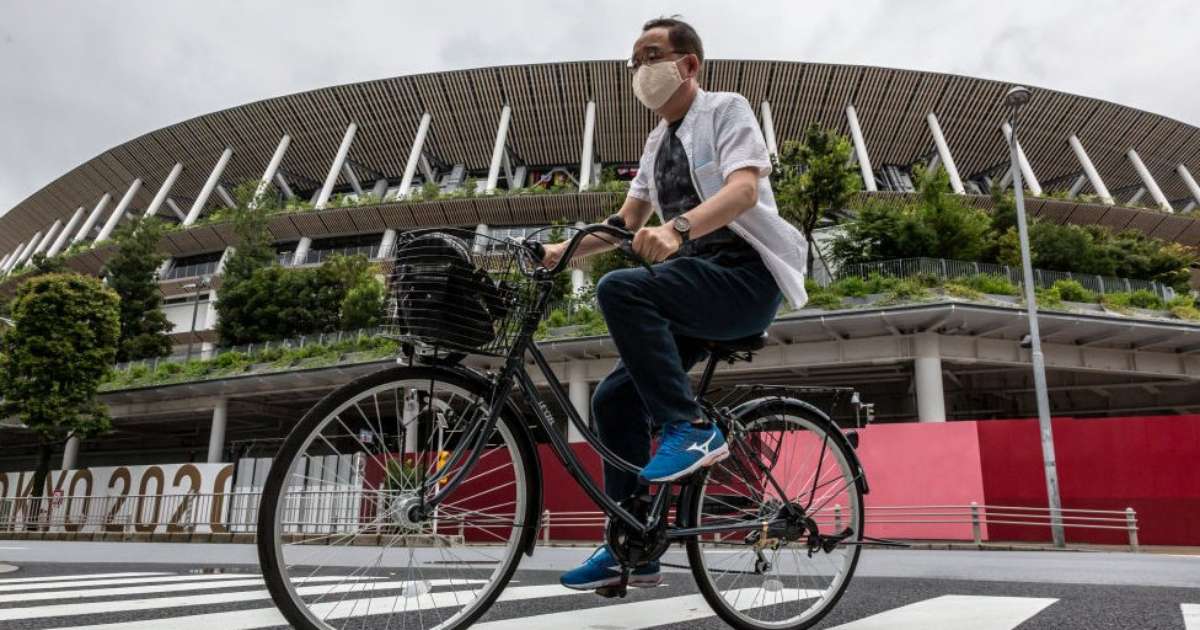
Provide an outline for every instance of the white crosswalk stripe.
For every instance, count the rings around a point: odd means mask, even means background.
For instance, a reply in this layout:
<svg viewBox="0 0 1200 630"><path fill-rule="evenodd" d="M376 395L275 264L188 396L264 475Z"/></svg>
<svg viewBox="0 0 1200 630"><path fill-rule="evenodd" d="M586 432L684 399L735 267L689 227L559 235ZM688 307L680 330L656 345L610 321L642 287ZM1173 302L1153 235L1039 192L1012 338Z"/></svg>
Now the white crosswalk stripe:
<svg viewBox="0 0 1200 630"><path fill-rule="evenodd" d="M24 582L8 581L0 585L21 590L0 594L0 629L14 623L33 623L35 628L51 625L61 630L247 630L288 625L273 604L261 576L249 573L210 574L98 573L26 578ZM555 606L551 612L477 622L478 630L556 630L563 627L584 630L634 629L673 624L700 624L723 625L701 595L672 593L655 599L605 600L553 584L526 585L513 581L498 601L546 600L547 604L568 597L573 604ZM311 606L315 616L333 621L403 610L410 612L460 607L476 594L474 589L484 581L441 578L416 583L384 576L364 577L329 575L296 580L297 594L325 599ZM1014 630L1057 603L1057 598L954 594L921 600L836 626L833 630ZM788 589L782 592L749 588L727 596L747 607L759 604L767 597L788 602L820 594ZM1184 630L1200 630L1200 604L1179 604ZM526 608L499 607L500 615L511 615ZM253 607L237 611L227 608L248 604Z"/></svg>
<svg viewBox="0 0 1200 630"><path fill-rule="evenodd" d="M833 630L931 630L968 628L972 630L1011 630L1057 601L1049 598L945 595L907 605L839 626Z"/></svg>
<svg viewBox="0 0 1200 630"><path fill-rule="evenodd" d="M1185 630L1200 630L1200 604L1181 604L1181 609Z"/></svg>
<svg viewBox="0 0 1200 630"><path fill-rule="evenodd" d="M68 581L73 580L88 580L108 578L123 578L161 576L170 575L169 573L159 572L126 572L124 573L111 573L91 574L47 576L24 578L14 578L0 579L0 585L9 584L36 583Z"/></svg>

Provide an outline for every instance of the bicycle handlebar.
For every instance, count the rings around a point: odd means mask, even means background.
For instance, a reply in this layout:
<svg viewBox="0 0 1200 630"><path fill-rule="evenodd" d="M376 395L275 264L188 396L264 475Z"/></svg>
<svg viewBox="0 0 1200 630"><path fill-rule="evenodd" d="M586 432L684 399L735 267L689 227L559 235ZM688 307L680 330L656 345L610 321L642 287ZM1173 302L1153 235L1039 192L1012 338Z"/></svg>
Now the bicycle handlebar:
<svg viewBox="0 0 1200 630"><path fill-rule="evenodd" d="M623 218L614 214L603 223L593 224L580 228L568 243L567 247L559 261L553 268L546 270L549 275L555 275L563 271L582 241L584 237L598 233L612 236L621 239L616 248L628 258L641 265L654 274L651 264L632 249L633 233L626 229ZM543 243L535 240L525 239L522 244L536 259L539 264L545 259L545 248Z"/></svg>

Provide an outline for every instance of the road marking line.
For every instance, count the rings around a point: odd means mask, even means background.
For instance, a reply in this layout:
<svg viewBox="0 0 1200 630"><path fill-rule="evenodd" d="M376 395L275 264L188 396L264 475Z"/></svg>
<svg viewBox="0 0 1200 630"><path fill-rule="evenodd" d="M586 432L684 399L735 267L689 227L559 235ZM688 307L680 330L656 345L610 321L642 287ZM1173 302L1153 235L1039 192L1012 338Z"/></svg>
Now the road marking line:
<svg viewBox="0 0 1200 630"><path fill-rule="evenodd" d="M1181 604L1181 611L1185 630L1200 630L1200 604Z"/></svg>
<svg viewBox="0 0 1200 630"><path fill-rule="evenodd" d="M37 606L33 607L0 609L0 621L99 614L120 612L213 605L252 601L271 598L268 590L262 589L242 592L150 598L137 600L125 600ZM413 581L380 582L306 586L296 588L298 595L328 595L352 592L362 588L364 592L401 589ZM428 581L430 586L465 586L472 583L483 584L484 580L440 579ZM304 583L331 582L342 578L339 576L322 576L313 578L302 578L295 581ZM259 580L252 586L261 586L263 581Z"/></svg>
<svg viewBox="0 0 1200 630"><path fill-rule="evenodd" d="M282 615L273 607L230 612L225 612L96 625L63 627L62 630L161 630L166 627L175 630L211 630L216 627L225 630L246 630L288 624ZM356 610L360 616L372 609L381 610L392 610L399 600L396 596L323 603L314 607L315 615L328 619L339 619L355 616ZM505 589L499 601L511 601L591 593L591 591L575 591L556 585L529 586ZM472 595L475 591L434 592L408 601L408 610L413 611L461 605L460 597ZM414 600L420 606L413 606Z"/></svg>
<svg viewBox="0 0 1200 630"><path fill-rule="evenodd" d="M244 574L206 574L184 575L169 575L165 577L128 578L76 581L12 585L0 586L0 593L8 593L71 588L89 588L97 586L111 586L131 584L144 584L195 581L217 581L243 579L260 576L252 573ZM0 601L4 601L4 597L0 597Z"/></svg>
<svg viewBox="0 0 1200 630"><path fill-rule="evenodd" d="M973 596L945 595L907 605L838 626L832 630L954 630L966 628L973 630L1011 630L1059 600L1051 598L1012 597L1004 596Z"/></svg>
<svg viewBox="0 0 1200 630"><path fill-rule="evenodd" d="M233 580L216 583L204 582L196 582L98 589L0 595L0 603L25 602L46 602L60 600L77 600L87 598L110 597L210 590L259 587L264 584L262 578L251 578L243 580ZM301 578L297 581L325 582L330 581L359 580L371 578L346 578L339 576L328 576L315 578Z"/></svg>
<svg viewBox="0 0 1200 630"><path fill-rule="evenodd" d="M124 573L112 573L65 575L47 576L23 578L14 578L0 579L0 585L8 584L52 582L73 580L96 579L126 577L146 577L172 575L174 574L163 572L126 572Z"/></svg>

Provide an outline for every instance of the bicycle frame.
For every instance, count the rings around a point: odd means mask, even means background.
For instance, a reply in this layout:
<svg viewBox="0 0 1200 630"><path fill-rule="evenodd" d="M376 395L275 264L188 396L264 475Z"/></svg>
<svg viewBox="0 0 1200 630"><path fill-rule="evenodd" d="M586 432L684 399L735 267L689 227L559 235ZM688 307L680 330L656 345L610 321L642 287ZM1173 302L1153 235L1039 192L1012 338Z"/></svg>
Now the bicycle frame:
<svg viewBox="0 0 1200 630"><path fill-rule="evenodd" d="M441 470L453 470L466 453L467 459L452 478L445 480L444 476L436 474L425 480L422 496L444 480L446 484L425 502L425 511L431 510L452 493L468 476L483 452L483 442L490 434L513 393L514 382L550 440L551 447L568 472L596 505L611 518L615 518L639 533L646 534L659 527L668 510L672 484L664 484L655 497L647 520L643 522L603 492L556 429L545 403L524 364L525 357L531 358L547 382L555 401L566 411L569 420L583 435L586 443L598 452L604 462L630 473L639 473L642 468L628 462L608 448L581 418L554 373L548 361L533 341L539 321L549 302L551 286L546 282L538 294L537 307L531 310L502 369L494 381L488 416L484 419L474 421ZM667 527L667 539L674 540L705 534L745 530L748 523L744 522L688 528ZM710 355L697 395L698 401L704 395L719 358ZM761 470L775 488L780 486L766 468ZM770 519L765 521L766 526L784 523L787 519ZM752 524L760 528L765 522L756 518ZM704 405L706 411L712 411L710 406Z"/></svg>

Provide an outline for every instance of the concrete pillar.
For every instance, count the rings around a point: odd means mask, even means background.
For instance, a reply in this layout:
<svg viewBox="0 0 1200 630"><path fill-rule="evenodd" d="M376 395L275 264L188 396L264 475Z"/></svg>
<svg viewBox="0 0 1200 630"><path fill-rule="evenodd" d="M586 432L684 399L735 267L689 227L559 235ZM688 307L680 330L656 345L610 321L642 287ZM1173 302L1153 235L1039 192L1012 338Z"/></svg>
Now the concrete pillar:
<svg viewBox="0 0 1200 630"><path fill-rule="evenodd" d="M1133 206L1139 204L1141 200L1147 192L1146 186L1140 186L1131 197L1127 200L1126 205Z"/></svg>
<svg viewBox="0 0 1200 630"><path fill-rule="evenodd" d="M474 253L480 253L486 250L487 237L489 234L489 227L485 224L481 223L476 226L475 232L476 236L473 248Z"/></svg>
<svg viewBox="0 0 1200 630"><path fill-rule="evenodd" d="M585 424L589 422L590 404L590 388L586 379L586 362L579 360L570 360L567 365L568 379L568 391L570 402ZM567 438L569 443L577 443L585 441L582 433L577 429L573 423L568 422Z"/></svg>
<svg viewBox="0 0 1200 630"><path fill-rule="evenodd" d="M774 158L778 157L778 146L772 111L771 107L768 101L764 100L761 105L762 130L764 135L764 140L770 157Z"/></svg>
<svg viewBox="0 0 1200 630"><path fill-rule="evenodd" d="M590 188L595 176L593 169L595 165L594 136L595 131L596 109L594 101L588 100L585 111L585 121L582 150L580 161L579 191L583 192Z"/></svg>
<svg viewBox="0 0 1200 630"><path fill-rule="evenodd" d="M237 202L224 186L219 183L216 187L216 191L219 197L227 208L233 209L237 207Z"/></svg>
<svg viewBox="0 0 1200 630"><path fill-rule="evenodd" d="M1069 137L1068 141L1092 187L1097 195L1105 205L1114 205L1115 202L1101 178L1093 163L1076 135L1073 134Z"/></svg>
<svg viewBox="0 0 1200 630"><path fill-rule="evenodd" d="M1184 182L1191 195L1196 203L1200 203L1200 187L1190 172L1184 164L1180 163L1176 168L1177 173Z"/></svg>
<svg viewBox="0 0 1200 630"><path fill-rule="evenodd" d="M416 453L420 450L419 421L420 408L416 390L410 390L405 393L402 414L402 423L405 433L404 453Z"/></svg>
<svg viewBox="0 0 1200 630"><path fill-rule="evenodd" d="M275 182L288 200L296 198L296 195L290 186L282 172L276 171L274 178Z"/></svg>
<svg viewBox="0 0 1200 630"><path fill-rule="evenodd" d="M199 217L214 190L219 184L220 178L232 155L233 151L232 147L227 147L222 153L186 216L182 224L185 227L192 225Z"/></svg>
<svg viewBox="0 0 1200 630"><path fill-rule="evenodd" d="M945 402L939 342L937 335L932 333L922 333L914 336L914 378L919 422L946 422Z"/></svg>
<svg viewBox="0 0 1200 630"><path fill-rule="evenodd" d="M484 194L492 194L496 191L501 166L505 156L507 136L511 119L511 109L510 105L504 105L502 109L495 139L491 161L485 187Z"/></svg>
<svg viewBox="0 0 1200 630"><path fill-rule="evenodd" d="M0 268L0 273L6 274L15 264L21 252L24 250L25 244L21 242L16 249L7 256L4 264Z"/></svg>
<svg viewBox="0 0 1200 630"><path fill-rule="evenodd" d="M934 113L927 114L927 123L934 140L941 161L949 176L952 189L956 194L965 194L965 189L940 125Z"/></svg>
<svg viewBox="0 0 1200 630"><path fill-rule="evenodd" d="M328 202L342 166L347 158L349 150L357 131L357 124L352 122L347 128L321 190L314 206L316 210L324 209Z"/></svg>
<svg viewBox="0 0 1200 630"><path fill-rule="evenodd" d="M173 198L167 197L166 202L167 206L181 223L186 217L186 215Z"/></svg>
<svg viewBox="0 0 1200 630"><path fill-rule="evenodd" d="M55 220L55 221L45 235L38 243L34 250L32 255L35 255L44 253L53 239L57 236L58 232L62 227L62 220Z"/></svg>
<svg viewBox="0 0 1200 630"><path fill-rule="evenodd" d="M302 265L307 257L311 247L312 241L310 237L305 236L300 239L295 250L292 261L292 266L297 266Z"/></svg>
<svg viewBox="0 0 1200 630"><path fill-rule="evenodd" d="M1164 194L1154 178L1139 156L1135 149L1131 148L1127 152L1127 157L1133 166L1154 200L1162 210L1173 213L1174 209Z"/></svg>
<svg viewBox="0 0 1200 630"><path fill-rule="evenodd" d="M277 145L277 147L265 170L255 191L254 197L249 204L252 207L256 207L259 200L275 177L284 156L290 144L290 136L285 134Z"/></svg>
<svg viewBox="0 0 1200 630"><path fill-rule="evenodd" d="M875 181L873 170L865 142L865 138L861 128L855 107L851 104L846 107L847 117L856 154L863 180L865 189L872 192L877 191L877 185Z"/></svg>
<svg viewBox="0 0 1200 630"><path fill-rule="evenodd" d="M223 463L225 437L227 422L227 410L228 402L226 398L219 398L213 408L209 442L206 463Z"/></svg>
<svg viewBox="0 0 1200 630"><path fill-rule="evenodd" d="M142 180L139 178L133 181L101 230L95 241L98 244L108 240L127 210L142 185Z"/></svg>
<svg viewBox="0 0 1200 630"><path fill-rule="evenodd" d="M393 229L386 229L381 240L380 246L378 254L378 258L383 259L391 258L395 247L397 235L397 231Z"/></svg>
<svg viewBox="0 0 1200 630"><path fill-rule="evenodd" d="M571 268L571 284L572 294L577 296L586 288L590 285L590 280L587 273L587 259L580 259L575 264L579 266ZM581 229L586 226L585 222L580 221L575 224L576 229Z"/></svg>
<svg viewBox="0 0 1200 630"><path fill-rule="evenodd" d="M39 231L33 237L26 245L19 256L15 264L12 268L14 270L19 269L32 255L34 249L41 238L43 232Z"/></svg>
<svg viewBox="0 0 1200 630"><path fill-rule="evenodd" d="M65 444L62 462L61 470L75 470L78 466L78 457L80 446L80 438L73 434L67 440Z"/></svg>
<svg viewBox="0 0 1200 630"><path fill-rule="evenodd" d="M1043 196L1043 190L1035 175L1023 149L1018 140L1016 148L1018 157L1018 164L1022 174L1024 182L1035 196ZM1001 129L1005 139L1006 145L1011 143L1012 133L1012 127L1006 122L1001 124Z"/></svg>
<svg viewBox="0 0 1200 630"><path fill-rule="evenodd" d="M388 185L388 180L385 178L380 178L375 183L370 194L378 200L382 201L386 193Z"/></svg>
<svg viewBox="0 0 1200 630"><path fill-rule="evenodd" d="M14 254L10 253L5 255L0 261L0 274L2 274L6 266L8 261Z"/></svg>
<svg viewBox="0 0 1200 630"><path fill-rule="evenodd" d="M357 195L362 196L364 193L361 183L353 169L352 165L348 161L343 163L342 170L352 188Z"/></svg>
<svg viewBox="0 0 1200 630"><path fill-rule="evenodd" d="M72 244L82 241L88 236L96 224L111 199L110 193L105 193L97 203L75 236L72 240Z"/></svg>
<svg viewBox="0 0 1200 630"><path fill-rule="evenodd" d="M145 210L144 217L148 218L154 216L166 199L176 180L184 168L181 163L176 163L163 182L150 204Z"/></svg>
<svg viewBox="0 0 1200 630"><path fill-rule="evenodd" d="M1078 175L1076 178L1068 192L1067 196L1070 200L1076 198L1082 190L1083 186L1087 183L1087 177L1084 175Z"/></svg>
<svg viewBox="0 0 1200 630"><path fill-rule="evenodd" d="M1190 212L1197 207L1197 200L1190 200L1187 204L1181 211L1182 213L1186 213Z"/></svg>
<svg viewBox="0 0 1200 630"><path fill-rule="evenodd" d="M431 122L431 115L426 111L422 116L408 156L396 199L406 199L411 189L411 184L423 154L423 148Z"/></svg>

